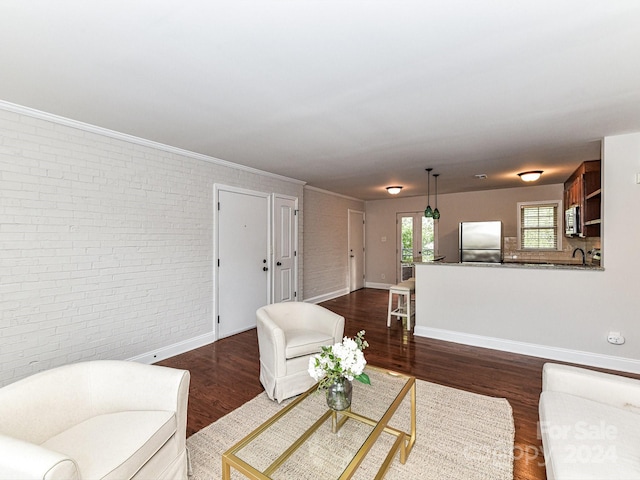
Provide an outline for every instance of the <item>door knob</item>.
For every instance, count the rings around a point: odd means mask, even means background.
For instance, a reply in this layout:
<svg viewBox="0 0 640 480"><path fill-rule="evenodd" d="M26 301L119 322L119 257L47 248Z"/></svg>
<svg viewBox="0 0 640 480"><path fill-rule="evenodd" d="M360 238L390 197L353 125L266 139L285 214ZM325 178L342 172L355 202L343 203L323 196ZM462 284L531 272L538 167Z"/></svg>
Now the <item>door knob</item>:
<svg viewBox="0 0 640 480"><path fill-rule="evenodd" d="M281 263L281 262L278 261L276 265L279 266L283 265Z"/></svg>
<svg viewBox="0 0 640 480"><path fill-rule="evenodd" d="M268 267L264 266L266 267L263 267L263 271L266 271L264 272L268 271Z"/></svg>

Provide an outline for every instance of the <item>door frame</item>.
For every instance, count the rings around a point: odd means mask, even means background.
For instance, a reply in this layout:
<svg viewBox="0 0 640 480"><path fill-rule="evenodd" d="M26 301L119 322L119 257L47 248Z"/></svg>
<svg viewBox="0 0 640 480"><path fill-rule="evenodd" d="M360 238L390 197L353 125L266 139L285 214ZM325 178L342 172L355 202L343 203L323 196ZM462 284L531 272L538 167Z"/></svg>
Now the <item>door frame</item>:
<svg viewBox="0 0 640 480"><path fill-rule="evenodd" d="M298 277L298 268L299 262L298 258L299 246L299 199L300 198L278 193L273 193L271 205L272 212L271 217L271 222L275 222L275 218L276 198L282 198L286 200L290 200L294 202L294 207L295 211L294 216L294 224L293 228L294 232L293 244L293 248L295 252L294 259L294 269L293 288L296 294L294 301L299 301L298 290L299 292ZM271 257L269 261L273 266L275 254L275 247L277 244L275 237L276 233L273 223L271 223L270 228L272 231L272 241L270 247L270 253ZM273 280L270 295L270 302L275 298L275 268L272 268L270 277Z"/></svg>
<svg viewBox="0 0 640 480"><path fill-rule="evenodd" d="M395 260L396 266L395 273L397 282L402 281L402 226L401 221L402 217L412 217L414 221L413 230L413 254L414 256L422 251L422 224L420 223L420 228L416 228L416 219L419 218L421 223L422 221L423 213L414 211L396 212L396 253ZM434 255L436 255L438 251L438 221L434 221L433 229L434 233Z"/></svg>
<svg viewBox="0 0 640 480"><path fill-rule="evenodd" d="M271 262L273 253L272 236L272 194L223 184L213 184L213 217L214 231L212 237L213 244L212 273L213 303L214 301L212 323L214 335L214 341L219 340L219 326L217 320L219 313L219 284L217 260L219 257L219 212L218 208L220 191L256 196L265 198L267 202L267 230L266 234L267 248L267 267L271 273ZM272 296L271 275L267 275L267 302L271 304Z"/></svg>

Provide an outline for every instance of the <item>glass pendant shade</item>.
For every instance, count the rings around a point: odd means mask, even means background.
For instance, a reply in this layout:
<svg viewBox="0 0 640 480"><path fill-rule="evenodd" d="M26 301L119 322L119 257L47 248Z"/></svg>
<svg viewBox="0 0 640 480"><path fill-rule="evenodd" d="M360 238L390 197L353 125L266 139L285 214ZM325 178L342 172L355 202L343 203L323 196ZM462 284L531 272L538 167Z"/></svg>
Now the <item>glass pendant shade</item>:
<svg viewBox="0 0 640 480"><path fill-rule="evenodd" d="M424 216L430 218L431 218L434 216L434 212L429 204L424 211Z"/></svg>
<svg viewBox="0 0 640 480"><path fill-rule="evenodd" d="M440 213L438 209L436 208L433 212L432 217L436 220L440 218Z"/></svg>

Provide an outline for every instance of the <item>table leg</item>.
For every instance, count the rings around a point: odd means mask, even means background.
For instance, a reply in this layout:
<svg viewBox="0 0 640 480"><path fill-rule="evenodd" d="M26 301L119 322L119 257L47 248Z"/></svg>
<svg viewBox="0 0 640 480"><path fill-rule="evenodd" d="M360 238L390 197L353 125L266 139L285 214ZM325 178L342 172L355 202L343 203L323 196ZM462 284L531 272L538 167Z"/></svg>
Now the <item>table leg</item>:
<svg viewBox="0 0 640 480"><path fill-rule="evenodd" d="M231 476L231 473L230 464L226 462L224 458L223 457L222 464L222 479L225 480L230 480Z"/></svg>

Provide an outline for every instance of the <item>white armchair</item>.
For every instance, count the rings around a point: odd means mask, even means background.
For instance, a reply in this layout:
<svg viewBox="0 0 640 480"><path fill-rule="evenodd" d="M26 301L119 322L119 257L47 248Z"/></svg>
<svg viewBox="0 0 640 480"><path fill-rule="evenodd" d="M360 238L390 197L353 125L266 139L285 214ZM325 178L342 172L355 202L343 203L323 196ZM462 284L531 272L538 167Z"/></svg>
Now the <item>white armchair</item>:
<svg viewBox="0 0 640 480"><path fill-rule="evenodd" d="M170 480L187 478L186 419L190 375L188 371L124 361L94 361L67 365L32 375L0 389L0 480L40 479L47 480L147 479Z"/></svg>
<svg viewBox="0 0 640 480"><path fill-rule="evenodd" d="M269 398L279 401L300 394L312 386L314 381L308 372L309 357L320 352L322 347L341 342L344 331L344 317L317 305L301 302L288 302L268 305L256 310L257 330L260 358L260 380Z"/></svg>

